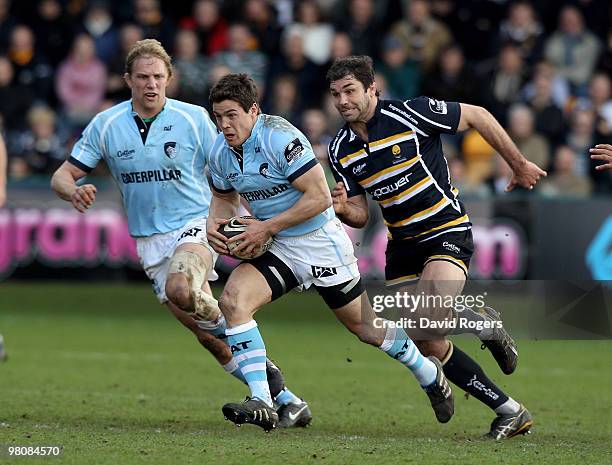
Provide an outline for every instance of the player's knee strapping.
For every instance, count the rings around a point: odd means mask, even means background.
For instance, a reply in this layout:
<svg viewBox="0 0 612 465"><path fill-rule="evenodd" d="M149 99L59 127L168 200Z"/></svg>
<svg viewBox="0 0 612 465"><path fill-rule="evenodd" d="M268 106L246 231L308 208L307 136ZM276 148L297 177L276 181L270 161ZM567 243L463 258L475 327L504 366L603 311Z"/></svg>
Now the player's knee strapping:
<svg viewBox="0 0 612 465"><path fill-rule="evenodd" d="M206 280L208 275L208 271L205 260L199 254L188 251L179 251L171 258L169 273L179 273L184 274L188 282L191 299L193 306L193 311L198 318L205 320L215 320L219 315L219 310L217 300L202 290L202 286Z"/></svg>

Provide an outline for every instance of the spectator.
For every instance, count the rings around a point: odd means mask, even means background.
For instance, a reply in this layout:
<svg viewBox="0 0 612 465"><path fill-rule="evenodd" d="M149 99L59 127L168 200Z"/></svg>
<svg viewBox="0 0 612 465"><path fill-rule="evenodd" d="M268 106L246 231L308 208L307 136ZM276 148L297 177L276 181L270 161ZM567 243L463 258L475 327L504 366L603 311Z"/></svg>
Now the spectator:
<svg viewBox="0 0 612 465"><path fill-rule="evenodd" d="M106 69L104 65L95 55L95 45L93 39L88 34L79 34L74 41L70 55L62 62L58 70L56 85L58 98L70 125L76 127L85 126L98 110L105 94L106 84Z"/></svg>
<svg viewBox="0 0 612 465"><path fill-rule="evenodd" d="M283 54L273 65L270 72L272 82L277 76L284 75L290 75L295 79L300 92L301 102L310 106L319 105L323 94L325 91L325 80L324 69L314 63L306 57L304 47L303 36L297 31L287 33L284 37L283 44ZM269 94L266 99L270 98Z"/></svg>
<svg viewBox="0 0 612 465"><path fill-rule="evenodd" d="M457 44L452 44L442 50L434 71L425 76L422 80L423 85L421 93L442 100L478 104L478 86L476 78L474 74L466 65L463 51Z"/></svg>
<svg viewBox="0 0 612 465"><path fill-rule="evenodd" d="M175 42L176 44L176 50L174 58L175 67L179 78L177 99L198 105L206 106L208 99L208 88L204 83L208 82L209 63L207 59L199 53L200 47L198 36L193 30L183 29L178 32Z"/></svg>
<svg viewBox="0 0 612 465"><path fill-rule="evenodd" d="M298 34L303 38L304 53L307 58L317 65L322 65L329 60L331 53L331 46L334 35L333 27L329 24L323 21L320 8L315 0L299 0L296 5L296 9L295 22L286 28L286 35Z"/></svg>
<svg viewBox="0 0 612 465"><path fill-rule="evenodd" d="M421 77L418 66L414 61L408 60L405 50L397 37L393 36L388 36L383 42L381 56L382 62L376 66L378 71L384 76L387 86L386 86L388 94L391 99L407 99L415 97L419 95Z"/></svg>
<svg viewBox="0 0 612 465"><path fill-rule="evenodd" d="M229 28L225 19L221 16L217 0L197 0L193 6L193 19L183 24L183 27L195 27L195 30L198 35L203 54L207 56L212 56L226 49L229 45Z"/></svg>
<svg viewBox="0 0 612 465"><path fill-rule="evenodd" d="M32 103L32 92L26 87L14 82L14 73L12 63L4 56L0 56L0 114L2 117L2 122L5 129L9 131L16 130L23 130L26 124L25 120L25 116Z"/></svg>
<svg viewBox="0 0 612 465"><path fill-rule="evenodd" d="M457 188L462 197L475 197L484 198L490 196L490 191L488 186L482 182L474 184L467 179L466 172L466 167L464 161L458 157L454 157L448 160L448 166L453 185L453 187Z"/></svg>
<svg viewBox="0 0 612 465"><path fill-rule="evenodd" d="M420 65L422 72L426 73L432 71L437 60L442 50L451 43L452 37L447 27L442 23L431 16L429 4L427 0L410 0L405 18L394 25L391 32L398 37L407 51L407 57Z"/></svg>
<svg viewBox="0 0 612 465"><path fill-rule="evenodd" d="M576 165L577 154L568 146L562 145L556 149L554 160L554 173L541 181L539 189L542 195L552 197L566 197L581 198L588 197L592 190L592 183L586 175L577 173L575 169Z"/></svg>
<svg viewBox="0 0 612 465"><path fill-rule="evenodd" d="M585 175L589 172L591 162L588 150L595 145L595 114L592 110L577 108L572 112L570 127L565 139L566 144L576 153L576 167L575 172L580 175Z"/></svg>
<svg viewBox="0 0 612 465"><path fill-rule="evenodd" d="M73 39L73 31L74 27L69 23L62 6L58 0L42 0L38 5L32 26L35 32L39 49L52 67L56 67L68 52Z"/></svg>
<svg viewBox="0 0 612 465"><path fill-rule="evenodd" d="M519 49L522 57L528 65L533 65L541 57L543 46L543 27L538 21L533 7L530 1L520 0L511 4L507 18L501 22L498 35L497 42L498 47L504 44L511 43Z"/></svg>
<svg viewBox="0 0 612 465"><path fill-rule="evenodd" d="M524 83L526 69L518 48L510 44L506 44L500 51L497 61L496 67L492 70L484 74L481 87L483 92L482 96L483 106L491 112L502 125L505 125L508 110L511 104L515 103L519 98L520 91Z"/></svg>
<svg viewBox="0 0 612 465"><path fill-rule="evenodd" d="M534 66L532 79L525 84L522 93L527 100L533 99L537 91L536 82L540 76L544 77L549 82L551 103L555 105L561 110L565 111L571 101L570 85L565 77L561 76L550 62L544 61L540 61Z"/></svg>
<svg viewBox="0 0 612 465"><path fill-rule="evenodd" d="M589 99L582 103L587 107L591 109L596 113L596 126L597 130L601 135L606 136L612 135L612 86L610 78L607 74L601 73L595 73L592 78L589 85Z"/></svg>
<svg viewBox="0 0 612 465"><path fill-rule="evenodd" d="M332 141L332 136L328 130L328 124L326 116L324 112L317 108L312 108L304 111L301 118L301 128L304 133L311 144L315 155L317 159L323 168L329 185L331 186L335 185L334 178L329 165L327 153L328 151L328 144Z"/></svg>
<svg viewBox="0 0 612 465"><path fill-rule="evenodd" d="M330 59L328 63L325 67L327 69L336 58L343 58L349 56L353 54L352 43L350 38L348 34L344 32L336 32L332 40L330 52Z"/></svg>
<svg viewBox="0 0 612 465"><path fill-rule="evenodd" d="M280 116L290 121L299 121L299 108L300 106L299 93L296 79L292 76L288 75L284 75L279 77L273 81L271 91L270 89L271 97L263 112Z"/></svg>
<svg viewBox="0 0 612 465"><path fill-rule="evenodd" d="M10 14L10 0L0 0L0 53L6 53L8 50L13 29L18 24L16 20Z"/></svg>
<svg viewBox="0 0 612 465"><path fill-rule="evenodd" d="M264 84L267 71L268 63L267 57L257 49L254 49L255 45L254 37L247 26L241 23L238 23L231 26L229 30L229 46L227 50L219 53L214 57L214 64L220 64L225 66L230 69L232 73L248 73L256 82L260 95L264 95Z"/></svg>
<svg viewBox="0 0 612 465"><path fill-rule="evenodd" d="M106 0L96 0L90 3L83 20L83 26L82 31L87 33L94 39L96 54L104 63L108 65L112 62L116 55L120 40L118 31L113 23L113 17L110 10L110 7Z"/></svg>
<svg viewBox="0 0 612 465"><path fill-rule="evenodd" d="M173 50L173 45L175 30L173 23L163 15L160 6L159 0L135 0L134 13L134 21L142 28L145 37L159 40L166 49Z"/></svg>
<svg viewBox="0 0 612 465"><path fill-rule="evenodd" d="M372 39L381 36L383 32L379 21L374 14L374 5L372 0L350 0L349 14L341 19L337 25L337 30L346 33L351 39L353 53L357 55L368 55L376 59L378 58L378 50L377 41Z"/></svg>
<svg viewBox="0 0 612 465"><path fill-rule="evenodd" d="M566 124L562 110L555 104L553 94L553 78L547 73L536 73L535 77L530 85L532 90L529 92L530 96L527 102L533 113L535 120L535 130L544 136L553 147L559 144L564 138L566 130Z"/></svg>
<svg viewBox="0 0 612 465"><path fill-rule="evenodd" d="M12 30L9 52L9 57L13 65L15 75L14 79L15 83L21 86L27 87L32 94L34 98L44 103L54 103L52 90L53 86L52 76L53 70L44 57L36 52L34 35L31 29L24 25L18 25Z"/></svg>
<svg viewBox="0 0 612 465"><path fill-rule="evenodd" d="M558 30L545 42L545 56L570 83L572 87L572 92L576 95L582 96L586 95L588 82L592 74L600 52L601 46L596 36L585 27L582 15L578 9L572 6L565 6L560 12Z"/></svg>
<svg viewBox="0 0 612 465"><path fill-rule="evenodd" d="M17 177L21 177L25 174L52 174L65 160L65 148L56 131L56 115L49 107L38 106L32 108L27 115L29 129L17 135L10 143L10 152L15 155L9 162L9 171Z"/></svg>
<svg viewBox="0 0 612 465"><path fill-rule="evenodd" d="M280 47L282 33L282 29L277 22L276 12L267 0L247 0L244 8L245 20L250 27L252 32L257 39L259 45L259 49L264 53L272 60L279 56L281 52Z"/></svg>
<svg viewBox="0 0 612 465"><path fill-rule="evenodd" d="M509 111L509 124L508 133L526 159L534 163L543 169L546 170L550 162L550 148L546 139L542 136L534 131L534 115L530 108L523 104L514 104Z"/></svg>
<svg viewBox="0 0 612 465"><path fill-rule="evenodd" d="M134 43L144 38L142 30L140 27L134 24L129 23L122 26L119 32L120 48L117 52L115 57L108 69L108 78L106 92L106 97L111 100L117 102L128 100L132 95L124 80L125 66L125 60L128 52Z"/></svg>

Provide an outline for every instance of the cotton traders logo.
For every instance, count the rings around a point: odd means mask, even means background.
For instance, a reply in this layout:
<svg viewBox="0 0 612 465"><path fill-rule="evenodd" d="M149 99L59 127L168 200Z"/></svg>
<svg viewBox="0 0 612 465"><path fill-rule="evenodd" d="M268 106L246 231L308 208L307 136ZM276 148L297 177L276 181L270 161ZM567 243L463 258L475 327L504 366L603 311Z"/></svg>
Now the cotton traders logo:
<svg viewBox="0 0 612 465"><path fill-rule="evenodd" d="M359 175L363 170L366 166L366 163L364 163L353 167L353 174L355 175Z"/></svg>
<svg viewBox="0 0 612 465"><path fill-rule="evenodd" d="M269 164L267 163L262 163L259 168L259 172L263 177L268 178Z"/></svg>
<svg viewBox="0 0 612 465"><path fill-rule="evenodd" d="M122 150L120 150L116 152L116 156L117 158L126 160L128 159L132 159L135 153L135 149L129 149L121 151Z"/></svg>
<svg viewBox="0 0 612 465"><path fill-rule="evenodd" d="M176 157L178 153L178 149L177 144L176 142L166 142L164 145L164 152L166 156L172 159Z"/></svg>
<svg viewBox="0 0 612 465"><path fill-rule="evenodd" d="M442 243L443 247L450 251L457 253L460 253L460 248L454 244L453 244L446 241Z"/></svg>

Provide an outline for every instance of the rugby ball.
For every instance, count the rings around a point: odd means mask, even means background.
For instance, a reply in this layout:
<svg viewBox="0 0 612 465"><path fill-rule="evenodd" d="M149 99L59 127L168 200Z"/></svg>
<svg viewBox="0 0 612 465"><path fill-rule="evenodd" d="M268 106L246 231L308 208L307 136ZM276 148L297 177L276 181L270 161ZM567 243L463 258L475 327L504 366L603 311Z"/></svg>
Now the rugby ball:
<svg viewBox="0 0 612 465"><path fill-rule="evenodd" d="M227 224L220 225L218 229L219 232L229 239L238 235L246 231L248 225L240 223L238 219L253 219L257 220L257 218L250 216L243 216L231 218ZM254 250L252 253L247 254L243 251L235 253L234 250L240 245L241 241L231 242L227 244L231 255L242 260L247 260L257 258L270 249L273 239L271 238L259 248Z"/></svg>

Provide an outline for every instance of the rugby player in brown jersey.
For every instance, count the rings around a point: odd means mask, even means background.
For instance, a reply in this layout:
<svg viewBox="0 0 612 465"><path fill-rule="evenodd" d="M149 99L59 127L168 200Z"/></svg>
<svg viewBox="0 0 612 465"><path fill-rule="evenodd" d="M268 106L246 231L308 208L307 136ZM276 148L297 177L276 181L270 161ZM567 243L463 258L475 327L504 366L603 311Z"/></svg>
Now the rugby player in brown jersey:
<svg viewBox="0 0 612 465"><path fill-rule="evenodd" d="M326 74L335 106L346 123L329 145L329 158L337 183L332 193L335 212L345 224L361 229L368 221L367 192L379 205L389 232L385 272L386 284L415 295L451 297L459 296L463 290L473 249L471 225L464 207L451 184L439 134L474 129L509 163L513 173L506 190L510 191L517 187L531 189L546 172L524 158L508 135L490 113L482 107L421 97L410 100L382 100L378 98L371 57L353 56L336 60ZM413 336L422 352L442 360L447 378L495 411L497 415L488 434L497 440L528 432L532 424L532 417L525 407L507 395L487 377L479 365L446 338L448 334L473 333L479 337L507 375L515 370L517 358L516 345L501 323L498 312L489 307L476 309L464 308L460 313L454 306L418 305L412 318L439 323L436 330L417 328Z"/></svg>

